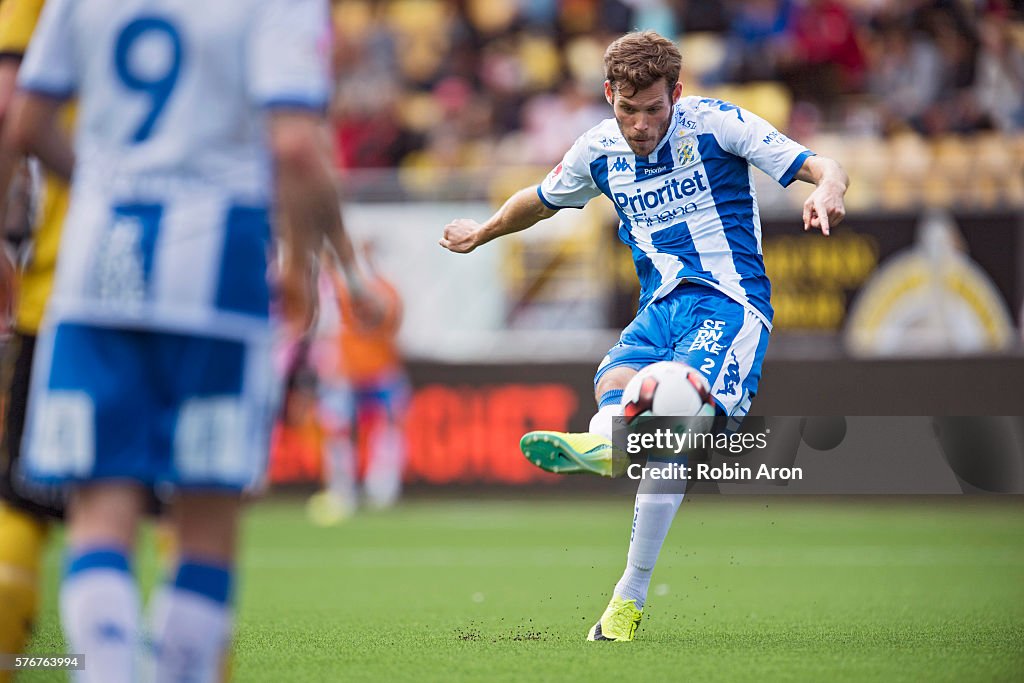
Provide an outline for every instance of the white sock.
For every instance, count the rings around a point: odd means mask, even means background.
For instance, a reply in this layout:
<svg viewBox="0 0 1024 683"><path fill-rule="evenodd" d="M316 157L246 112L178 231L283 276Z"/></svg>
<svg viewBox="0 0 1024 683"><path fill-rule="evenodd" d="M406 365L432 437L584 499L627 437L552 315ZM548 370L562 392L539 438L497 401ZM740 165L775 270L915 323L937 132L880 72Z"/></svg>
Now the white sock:
<svg viewBox="0 0 1024 683"><path fill-rule="evenodd" d="M612 440L613 426L613 417L618 416L622 414L622 406L618 404L602 406L592 418L588 430L590 433L597 434L604 437L609 440Z"/></svg>
<svg viewBox="0 0 1024 683"><path fill-rule="evenodd" d="M386 508L395 504L401 494L403 469L405 457L404 448L404 438L400 429L389 421L382 421L370 437L370 461L365 480L365 489L369 503L375 508Z"/></svg>
<svg viewBox="0 0 1024 683"><path fill-rule="evenodd" d="M666 492L665 481L646 477L642 481L636 498L632 531L625 571L615 587L615 593L626 599L635 599L638 608L642 608L645 603L653 571L662 546L677 511L683 499L685 482L674 482L679 488L678 493L670 488ZM667 467L667 463L649 462L644 469ZM647 482L659 482L652 485ZM659 492L647 492L660 489Z"/></svg>
<svg viewBox="0 0 1024 683"><path fill-rule="evenodd" d="M324 440L324 452L326 456L326 487L329 492L350 504L355 508L356 500L355 473L356 465L355 460L356 456L350 432L345 432L331 434Z"/></svg>
<svg viewBox="0 0 1024 683"><path fill-rule="evenodd" d="M138 590L124 550L104 548L79 551L70 557L60 592L61 619L71 652L86 655L85 669L75 672L75 680L81 683L130 683L136 679L135 662L139 641L140 603Z"/></svg>
<svg viewBox="0 0 1024 683"><path fill-rule="evenodd" d="M231 639L232 613L230 605L231 573L225 568L199 562L183 561L179 567L173 583L165 584L153 598L150 609L150 617L153 640L153 658L154 680L158 683L177 683L181 681L200 683L215 683L220 678L223 659Z"/></svg>

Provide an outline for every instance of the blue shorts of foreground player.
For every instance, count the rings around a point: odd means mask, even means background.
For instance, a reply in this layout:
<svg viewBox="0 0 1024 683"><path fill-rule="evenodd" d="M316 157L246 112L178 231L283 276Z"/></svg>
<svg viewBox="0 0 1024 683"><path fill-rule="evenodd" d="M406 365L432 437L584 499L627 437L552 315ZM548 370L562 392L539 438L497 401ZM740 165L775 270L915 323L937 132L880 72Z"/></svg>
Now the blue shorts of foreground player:
<svg viewBox="0 0 1024 683"><path fill-rule="evenodd" d="M57 483L108 480L136 481L148 485L169 484L179 488L206 488L240 490L254 483L264 470L273 382L270 375L269 344L257 339L228 339L177 333L109 328L63 322L51 333L41 337L34 371L25 447L29 475L37 480Z"/></svg>
<svg viewBox="0 0 1024 683"><path fill-rule="evenodd" d="M768 329L758 316L726 295L708 286L685 282L667 295L645 307L623 331L618 342L603 360L595 377L595 385L605 373L613 368L623 366L638 370L655 362L671 360L685 363L699 370L708 379L719 412L740 418L749 411L751 398L756 394L769 335Z"/></svg>

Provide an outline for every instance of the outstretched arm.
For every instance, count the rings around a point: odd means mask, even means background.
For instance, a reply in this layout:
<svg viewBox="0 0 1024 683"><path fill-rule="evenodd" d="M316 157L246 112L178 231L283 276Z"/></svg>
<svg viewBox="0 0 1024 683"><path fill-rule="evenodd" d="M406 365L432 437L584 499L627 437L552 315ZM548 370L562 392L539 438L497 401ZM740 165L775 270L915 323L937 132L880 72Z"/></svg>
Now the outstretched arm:
<svg viewBox="0 0 1024 683"><path fill-rule="evenodd" d="M320 117L310 112L281 110L272 113L269 119L270 145L276 168L277 201L281 211L284 256L282 267L282 305L286 318L303 329L312 321L316 294L315 283L312 278L313 266L326 240L337 257L358 311L372 317L373 304L357 264L350 238L342 221L340 201L323 138Z"/></svg>
<svg viewBox="0 0 1024 683"><path fill-rule="evenodd" d="M439 243L443 247L457 253L468 253L477 247L499 237L527 229L541 220L553 216L557 211L543 205L537 193L535 186L520 190L507 200L497 212L483 224L467 219L457 219L448 224Z"/></svg>
<svg viewBox="0 0 1024 683"><path fill-rule="evenodd" d="M846 213L844 199L849 183L849 177L839 164L831 158L820 156L809 156L795 176L798 180L815 184L816 188L803 204L803 216L804 230L819 229L826 236L830 234L830 229L842 221Z"/></svg>

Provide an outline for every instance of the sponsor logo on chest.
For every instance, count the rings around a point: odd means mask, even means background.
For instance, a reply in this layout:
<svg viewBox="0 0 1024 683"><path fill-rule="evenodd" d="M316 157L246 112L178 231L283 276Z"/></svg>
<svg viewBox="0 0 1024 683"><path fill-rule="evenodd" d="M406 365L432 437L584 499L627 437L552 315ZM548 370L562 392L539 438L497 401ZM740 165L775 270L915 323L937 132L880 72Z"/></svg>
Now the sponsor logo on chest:
<svg viewBox="0 0 1024 683"><path fill-rule="evenodd" d="M664 205L685 200L709 189L705 175L701 169L695 169L691 174L680 177L676 174L660 181L633 183L629 183L628 191L613 191L613 200L620 209L636 213L654 209Z"/></svg>
<svg viewBox="0 0 1024 683"><path fill-rule="evenodd" d="M707 178L702 166L698 166L688 173L681 173L678 168L660 177L654 177L646 180L629 178L622 176L611 179L612 198L620 214L627 218L634 225L652 227L658 226L665 227L676 222L686 215L696 213L701 202L700 195L710 190Z"/></svg>

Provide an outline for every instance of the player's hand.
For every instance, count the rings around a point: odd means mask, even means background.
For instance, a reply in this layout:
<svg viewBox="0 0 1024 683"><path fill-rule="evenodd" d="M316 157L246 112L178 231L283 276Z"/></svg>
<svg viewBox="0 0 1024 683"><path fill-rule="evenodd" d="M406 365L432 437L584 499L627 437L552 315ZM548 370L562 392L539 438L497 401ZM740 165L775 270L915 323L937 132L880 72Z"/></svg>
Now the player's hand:
<svg viewBox="0 0 1024 683"><path fill-rule="evenodd" d="M468 253L481 244L479 240L481 227L477 222L469 219L457 219L445 226L443 235L439 242L441 246L455 253Z"/></svg>
<svg viewBox="0 0 1024 683"><path fill-rule="evenodd" d="M804 230L819 229L823 235L828 236L831 229L841 223L846 213L844 201L845 188L831 183L821 183L811 194L803 205L803 218Z"/></svg>

